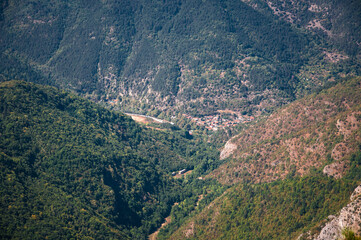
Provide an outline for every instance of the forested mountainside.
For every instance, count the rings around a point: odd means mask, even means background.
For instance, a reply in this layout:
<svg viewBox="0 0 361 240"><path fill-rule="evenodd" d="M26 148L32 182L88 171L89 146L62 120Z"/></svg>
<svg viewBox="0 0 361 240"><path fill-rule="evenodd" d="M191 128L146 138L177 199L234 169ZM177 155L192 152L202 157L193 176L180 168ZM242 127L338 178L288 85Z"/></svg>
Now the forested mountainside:
<svg viewBox="0 0 361 240"><path fill-rule="evenodd" d="M218 110L230 109L244 114L255 115L290 101L316 88L346 75L359 74L360 52L360 1L344 0L327 1L321 0L285 1L281 0L267 1L254 0L250 1L184 0L165 1L153 0L57 1L38 0L34 1L6 0L0 3L0 41L1 57L0 76L1 80L21 79L71 89L97 101L116 102L121 109L136 112L159 114L161 109L168 117L180 112L194 116L214 114Z"/></svg>
<svg viewBox="0 0 361 240"><path fill-rule="evenodd" d="M1 239L31 239L35 238L64 239L72 238L85 239L145 239L167 219L168 225L159 230L156 239L231 239L235 236L240 239L295 239L299 236L316 236L322 228L328 215L335 214L348 203L351 194L361 179L361 159L359 130L360 98L361 78L352 78L328 89L299 100L275 112L266 119L252 123L231 141L237 146L230 160L226 160L219 168L218 151L197 136L190 136L175 128L157 130L140 126L123 114L108 110L72 94L57 89L19 81L4 82L0 84L0 111L1 215ZM301 152L297 158L293 155L273 165L267 161L277 153L281 158L287 154L287 149L269 147L283 142L299 143L296 148ZM171 172L185 168L193 171L180 178L171 176ZM275 133L264 134L264 139L256 134L263 129L273 129ZM260 152L256 156L258 146L265 146L268 156ZM315 159L313 152L320 150L314 144L325 150ZM356 214L354 205L348 205L348 214ZM244 158L242 143L252 157ZM211 178L215 178L222 183L234 183L232 187L223 186ZM278 129L283 125L290 130L288 134ZM293 124L287 120L291 115L295 116ZM244 136L250 137L246 142L241 142ZM281 124L273 125L278 118Z"/></svg>
<svg viewBox="0 0 361 240"><path fill-rule="evenodd" d="M357 77L343 82L329 89L311 95L296 101L276 111L269 116L249 126L229 142L234 146L225 158L231 158L207 176L224 183L233 185L224 194L209 204L208 207L194 213L180 224L178 220L181 212L181 208L173 208L171 217L176 224L171 224L159 233L160 239L317 239L339 239L342 231L348 229L360 234L361 217L360 212L360 186L351 199L352 203L346 206L354 189L361 183L361 167L360 108L361 78ZM326 226L319 238L317 238L329 215L337 215L343 206L344 207L339 218L329 216L332 222Z"/></svg>
<svg viewBox="0 0 361 240"><path fill-rule="evenodd" d="M343 179L328 178L320 173L315 172L306 177L290 177L282 181L262 184L238 184L232 187L205 208L175 227L170 225L159 233L159 239L260 239L315 239L326 222L328 216L337 214L349 201L349 197L360 181L360 172L361 157L360 152L355 158L358 162L353 162L353 171ZM340 233L345 229L360 225L360 200L359 198L356 207L350 209L348 219L343 219L345 224L341 229L337 229ZM328 238L320 238L326 240L338 240L342 235L333 235L336 231L325 230L329 233ZM172 212L171 217L175 222L179 216L180 209L176 208Z"/></svg>
<svg viewBox="0 0 361 240"><path fill-rule="evenodd" d="M195 180L185 185L181 179L173 179L170 172L185 168L199 174L216 166L218 151L196 138L190 139L181 131L169 130L157 131L141 127L125 115L107 110L72 94L49 87L45 87L18 81L0 83L0 164L1 169L0 204L1 209L0 224L0 239L90 239L144 239L161 224L174 203L199 194L206 189L204 180L201 185Z"/></svg>
<svg viewBox="0 0 361 240"><path fill-rule="evenodd" d="M361 235L361 180L361 2L357 0L121 0L30 0L2 0L0 7L0 239L294 239L339 239L343 233L348 240ZM140 125L121 112L139 113L165 119L165 123L147 123Z"/></svg>

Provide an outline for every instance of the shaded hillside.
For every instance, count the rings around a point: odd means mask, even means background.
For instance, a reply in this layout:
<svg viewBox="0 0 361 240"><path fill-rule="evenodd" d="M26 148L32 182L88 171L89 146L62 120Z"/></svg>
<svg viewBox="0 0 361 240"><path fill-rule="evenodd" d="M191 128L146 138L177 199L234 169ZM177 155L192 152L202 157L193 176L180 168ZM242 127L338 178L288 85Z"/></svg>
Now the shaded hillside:
<svg viewBox="0 0 361 240"><path fill-rule="evenodd" d="M224 164L210 175L225 183L232 183L241 181L266 182L285 177L289 174L294 175L304 175L314 168L322 169L327 165L324 171L328 174L337 178L343 175L344 171L349 167L348 157L360 148L361 140L360 124L361 110L361 78L354 78L342 82L331 88L296 101L266 117L248 128L229 141L236 146L229 154L232 160Z"/></svg>
<svg viewBox="0 0 361 240"><path fill-rule="evenodd" d="M359 48L343 47L335 50L331 40L322 35L282 20L272 10L272 5L262 1L221 1L180 0L163 2L155 0L149 1L110 0L104 1L33 1L5 0L0 5L0 19L1 79L22 79L72 89L97 101L109 101L118 98L121 108L145 113L153 108L172 111L186 112L192 115L211 114L220 109L230 109L250 114L256 114L289 101L300 95L322 85L332 79L349 74L357 74ZM336 18L338 33L340 45L347 44L357 38L359 31L357 27L359 7L356 3L351 9L335 0L327 8L336 10L323 18L332 21L338 14L351 16ZM309 21L313 15L318 15L310 7L312 3L302 1L302 12L296 16L302 21ZM287 11L297 11L299 5L285 5ZM340 57L333 61L335 55Z"/></svg>
<svg viewBox="0 0 361 240"><path fill-rule="evenodd" d="M180 132L161 132L143 129L128 117L122 114L110 111L66 92L51 88L18 81L0 83L0 152L1 184L0 205L2 213L0 219L0 238L28 239L41 238L64 239L75 238L118 239L129 238L144 239L161 224L173 203L191 195L195 188L189 183L189 189L183 187L182 181L175 181L170 176L171 171L184 168L190 169L205 161L204 169L196 170L202 172L216 164L217 151L195 139L190 141ZM202 148L202 153L194 152Z"/></svg>
<svg viewBox="0 0 361 240"><path fill-rule="evenodd" d="M360 11L354 11L361 8L361 3L358 1L349 0L339 1L335 0L331 1L323 0L303 0L295 2L282 0L267 0L267 9L271 9L273 14L286 21L297 26L314 32L324 38L329 40L335 47L351 56L355 56L359 54L360 48L359 40L361 36L361 28L359 22L361 22L361 15ZM257 7L253 4L262 1L243 1L257 9L264 5L258 3Z"/></svg>

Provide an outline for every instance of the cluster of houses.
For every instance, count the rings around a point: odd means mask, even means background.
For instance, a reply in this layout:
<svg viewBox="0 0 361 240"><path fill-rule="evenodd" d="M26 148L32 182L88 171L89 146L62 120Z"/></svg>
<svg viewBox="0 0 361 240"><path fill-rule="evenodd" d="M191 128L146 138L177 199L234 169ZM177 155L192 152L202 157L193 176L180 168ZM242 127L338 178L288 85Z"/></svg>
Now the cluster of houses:
<svg viewBox="0 0 361 240"><path fill-rule="evenodd" d="M199 118L194 117L184 114L184 116L194 122L199 126L204 126L209 130L217 131L219 129L233 126L240 123L247 122L254 120L254 117L242 116L233 117L230 119L223 118L221 115L216 115L206 116Z"/></svg>

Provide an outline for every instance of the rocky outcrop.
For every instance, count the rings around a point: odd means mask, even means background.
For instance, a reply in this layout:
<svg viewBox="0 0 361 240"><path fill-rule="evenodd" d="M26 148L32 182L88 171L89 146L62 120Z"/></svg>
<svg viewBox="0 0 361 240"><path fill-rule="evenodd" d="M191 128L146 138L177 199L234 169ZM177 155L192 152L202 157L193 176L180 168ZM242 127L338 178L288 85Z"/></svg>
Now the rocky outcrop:
<svg viewBox="0 0 361 240"><path fill-rule="evenodd" d="M352 201L356 200L356 198L361 197L361 185L357 187L354 191L350 198L351 202Z"/></svg>
<svg viewBox="0 0 361 240"><path fill-rule="evenodd" d="M318 240L333 240L342 239L342 230L346 228L350 229L357 234L361 234L361 184L354 191L350 198L352 202L345 207L341 209L339 216L329 216L330 222L327 223L318 236L313 239Z"/></svg>
<svg viewBox="0 0 361 240"><path fill-rule="evenodd" d="M228 157L232 155L235 150L237 149L237 145L231 142L233 138L228 141L227 142L224 147L220 154L220 159L223 160Z"/></svg>
<svg viewBox="0 0 361 240"><path fill-rule="evenodd" d="M345 174L346 166L345 162L334 162L334 163L327 165L324 167L323 172L325 174L328 176L331 176L337 179L342 178L343 175Z"/></svg>

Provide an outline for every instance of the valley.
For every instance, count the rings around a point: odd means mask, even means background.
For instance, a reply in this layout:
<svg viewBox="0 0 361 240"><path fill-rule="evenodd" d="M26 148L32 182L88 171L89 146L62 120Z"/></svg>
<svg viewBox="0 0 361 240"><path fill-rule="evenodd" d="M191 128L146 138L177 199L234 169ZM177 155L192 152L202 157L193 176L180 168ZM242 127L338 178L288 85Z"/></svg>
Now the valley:
<svg viewBox="0 0 361 240"><path fill-rule="evenodd" d="M234 113L235 114L223 116L221 115L214 115L199 117L194 117L184 114L185 117L193 122L198 126L204 126L207 130L217 131L218 129L222 129L232 127L236 125L254 120L254 117L242 116L240 116Z"/></svg>
<svg viewBox="0 0 361 240"><path fill-rule="evenodd" d="M154 117L144 115L131 113L123 113L125 114L132 117L133 120L137 122L145 124L150 122L161 123L168 123L173 125L174 123L166 121L166 120L159 119Z"/></svg>
<svg viewBox="0 0 361 240"><path fill-rule="evenodd" d="M73 0L35 0L29 1L3 0L0 6L0 239L100 239L179 240L238 239L361 240L361 3L353 0L221 0Z"/></svg>

